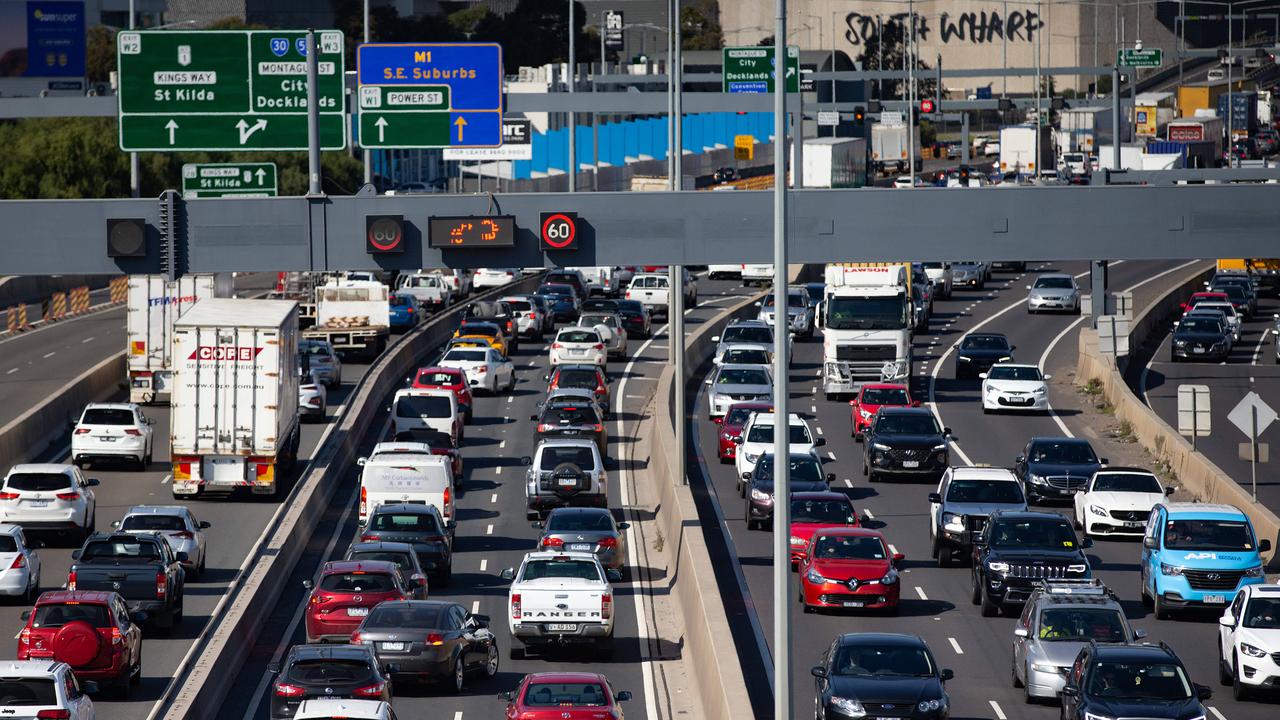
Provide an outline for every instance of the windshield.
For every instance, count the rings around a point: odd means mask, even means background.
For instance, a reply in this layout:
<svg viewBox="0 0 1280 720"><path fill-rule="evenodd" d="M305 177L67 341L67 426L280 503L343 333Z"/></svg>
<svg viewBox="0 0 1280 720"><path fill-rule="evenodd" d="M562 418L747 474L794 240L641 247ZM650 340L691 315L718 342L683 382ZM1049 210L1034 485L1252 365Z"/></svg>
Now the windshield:
<svg viewBox="0 0 1280 720"><path fill-rule="evenodd" d="M1073 464L1090 464L1098 462L1097 457L1088 443L1047 441L1034 443L1029 454L1030 460L1034 462Z"/></svg>
<svg viewBox="0 0 1280 720"><path fill-rule="evenodd" d="M788 293L787 300L787 304L788 308L806 308L808 304L805 294L801 293ZM770 308L774 307L776 298L774 294L770 293L764 300L764 308Z"/></svg>
<svg viewBox="0 0 1280 720"><path fill-rule="evenodd" d="M850 525L855 524L857 520L855 512L850 503L844 500L817 500L804 499L791 501L792 523L826 523L840 525Z"/></svg>
<svg viewBox="0 0 1280 720"><path fill-rule="evenodd" d="M1006 351L1010 349L1009 343L1006 338L1002 336L984 335L968 335L962 342L961 349L995 350Z"/></svg>
<svg viewBox="0 0 1280 720"><path fill-rule="evenodd" d="M614 532L613 522L607 512L585 512L557 513L553 512L549 518L545 528L547 532Z"/></svg>
<svg viewBox="0 0 1280 720"><path fill-rule="evenodd" d="M554 559L556 560L531 560L525 563L520 580L524 582L546 578L555 578L578 579L597 582L601 581L601 576L596 563L584 560Z"/></svg>
<svg viewBox="0 0 1280 720"><path fill-rule="evenodd" d="M418 385L431 386L450 386L462 383L462 378L454 372L428 371L419 372L416 382ZM455 352L465 352L463 351L450 351L450 353ZM479 352L483 353L483 351L468 351L471 352Z"/></svg>
<svg viewBox="0 0 1280 720"><path fill-rule="evenodd" d="M5 535L0 535L0 553L13 553L18 551L17 540L13 535L3 534Z"/></svg>
<svg viewBox="0 0 1280 720"><path fill-rule="evenodd" d="M729 349L723 356L723 362L727 364L751 364L766 365L770 364L770 359L768 351L761 349Z"/></svg>
<svg viewBox="0 0 1280 720"><path fill-rule="evenodd" d="M1202 301L1193 305L1193 311L1217 311L1228 317L1235 317L1237 314L1234 307L1229 303L1214 301Z"/></svg>
<svg viewBox="0 0 1280 720"><path fill-rule="evenodd" d="M886 675L923 677L935 675L931 658L923 648L891 645L883 646L857 645L839 648L832 666L831 675L859 676Z"/></svg>
<svg viewBox="0 0 1280 720"><path fill-rule="evenodd" d="M810 455L791 457L789 463L789 475L791 483L824 482L820 461ZM761 457L756 467L755 480L760 481L772 481L772 474L773 454L766 454Z"/></svg>
<svg viewBox="0 0 1280 720"><path fill-rule="evenodd" d="M1141 473L1108 473L1096 475L1092 491L1150 493L1160 494L1164 492L1157 478L1152 475Z"/></svg>
<svg viewBox="0 0 1280 720"><path fill-rule="evenodd" d="M1222 323L1217 319L1194 317L1183 318L1177 329L1181 332L1215 334L1222 334Z"/></svg>
<svg viewBox="0 0 1280 720"><path fill-rule="evenodd" d="M522 704L531 707L602 707L608 705L609 699L601 685L594 683L531 683L527 688Z"/></svg>
<svg viewBox="0 0 1280 720"><path fill-rule="evenodd" d="M136 424L132 410L123 409L91 408L85 410L81 423L91 425L104 425L131 426Z"/></svg>
<svg viewBox="0 0 1280 720"><path fill-rule="evenodd" d="M396 416L403 418L419 418L428 417L435 418L450 417L454 412L448 397L439 395L407 395L398 399L396 403Z"/></svg>
<svg viewBox="0 0 1280 720"><path fill-rule="evenodd" d="M885 547L880 539L876 537L852 536L823 536L817 537L814 547L814 559L882 560L886 560L887 556Z"/></svg>
<svg viewBox="0 0 1280 720"><path fill-rule="evenodd" d="M767 327L751 326L731 326L725 330L719 342L727 344L731 342L769 344L773 344L773 334L771 329Z"/></svg>
<svg viewBox="0 0 1280 720"><path fill-rule="evenodd" d="M716 379L717 384L732 385L765 385L769 383L768 376L764 370L752 368L725 368L720 370Z"/></svg>
<svg viewBox="0 0 1280 720"><path fill-rule="evenodd" d="M439 527L434 515L427 513L403 513L375 512L369 521L369 529L376 531L405 532L413 532L439 534Z"/></svg>
<svg viewBox="0 0 1280 720"><path fill-rule="evenodd" d="M324 686L353 684L370 680L373 675L368 663L360 660L325 657L315 659L301 660L292 664L287 671L289 680L299 683Z"/></svg>
<svg viewBox="0 0 1280 720"><path fill-rule="evenodd" d="M371 593L391 592L397 589L393 576L383 573L355 572L356 573L337 573L326 575L320 580L319 589L332 592Z"/></svg>
<svg viewBox="0 0 1280 720"><path fill-rule="evenodd" d="M1191 698L1191 685L1180 666L1168 663L1126 662L1122 663L1098 662L1091 672L1088 691L1090 695L1103 698L1171 700Z"/></svg>
<svg viewBox="0 0 1280 720"><path fill-rule="evenodd" d="M446 605L421 603L384 603L375 607L362 624L362 629L398 628L433 629L441 627Z"/></svg>
<svg viewBox="0 0 1280 720"><path fill-rule="evenodd" d="M1220 284L1210 289L1214 292L1220 292L1226 294L1231 300L1241 302L1246 298L1246 292L1243 287L1235 285L1226 285Z"/></svg>
<svg viewBox="0 0 1280 720"><path fill-rule="evenodd" d="M774 439L773 425L753 425L748 434L746 442L772 443ZM803 425L789 425L789 444L806 444L812 442L807 427Z"/></svg>
<svg viewBox="0 0 1280 720"><path fill-rule="evenodd" d="M616 315L608 314L597 314L593 315L582 315L579 320L578 325L585 327L592 327L596 325L604 325L607 327L614 328L618 327L618 319Z"/></svg>
<svg viewBox="0 0 1280 720"><path fill-rule="evenodd" d="M1127 639L1119 610L1100 607L1065 607L1045 609L1041 614L1039 634L1040 639L1048 641L1065 641L1086 642L1090 641L1124 643Z"/></svg>
<svg viewBox="0 0 1280 720"><path fill-rule="evenodd" d="M500 335L500 331L498 327L487 323L481 324L477 322L472 324L463 324L460 328L459 337L471 335L476 336L495 338Z"/></svg>
<svg viewBox="0 0 1280 720"><path fill-rule="evenodd" d="M299 347L301 354L312 356L322 356L326 358L333 355L326 344L317 342L303 342Z"/></svg>
<svg viewBox="0 0 1280 720"><path fill-rule="evenodd" d="M1037 289L1071 289L1073 286L1072 279L1065 277L1042 277L1035 280L1034 287Z"/></svg>
<svg viewBox="0 0 1280 720"><path fill-rule="evenodd" d="M562 464L568 463L576 466L581 470L595 470L593 448L589 446L563 446L547 445L542 450L540 469L550 471Z"/></svg>
<svg viewBox="0 0 1280 720"><path fill-rule="evenodd" d="M1250 600L1244 611L1243 625L1247 628L1268 629L1280 629L1280 597L1256 597Z"/></svg>
<svg viewBox="0 0 1280 720"><path fill-rule="evenodd" d="M1061 549L1075 547L1075 536L1069 524L1065 521L1036 518L1035 519L999 520L989 531L990 543L992 547L1031 547Z"/></svg>
<svg viewBox="0 0 1280 720"><path fill-rule="evenodd" d="M1171 549L1219 550L1226 551L1253 551L1255 547L1253 533L1247 522L1214 520L1171 520L1166 523L1164 547Z"/></svg>
<svg viewBox="0 0 1280 720"><path fill-rule="evenodd" d="M78 604L53 604L41 605L36 608L32 628L50 628L61 627L73 622L83 621L96 628L106 628L112 625L107 605L82 602Z"/></svg>
<svg viewBox="0 0 1280 720"><path fill-rule="evenodd" d="M724 425L735 427L739 427L745 424L749 418L751 414L762 410L758 408L731 407L724 419Z"/></svg>
<svg viewBox="0 0 1280 720"><path fill-rule="evenodd" d="M914 413L909 415L903 414L881 414L877 421L875 428L875 433L923 435L934 435L941 434L941 430L934 415L926 413Z"/></svg>
<svg viewBox="0 0 1280 720"><path fill-rule="evenodd" d="M556 338L556 342L561 343L600 343L600 336L593 330L567 330L560 333Z"/></svg>
<svg viewBox="0 0 1280 720"><path fill-rule="evenodd" d="M832 329L902 329L908 326L908 306L901 295L887 297L865 297L857 298L835 297L828 302L826 326Z"/></svg>
<svg viewBox="0 0 1280 720"><path fill-rule="evenodd" d="M865 388L862 393L861 403L875 405L884 405L905 406L911 403L906 388Z"/></svg>
<svg viewBox="0 0 1280 720"><path fill-rule="evenodd" d="M987 378L991 380L1034 381L1039 381L1043 379L1039 369L1035 367L1027 366L1007 366L995 365L988 371Z"/></svg>
<svg viewBox="0 0 1280 720"><path fill-rule="evenodd" d="M120 529L127 531L186 531L185 523L182 517L174 515L148 515L132 515L125 518Z"/></svg>
<svg viewBox="0 0 1280 720"><path fill-rule="evenodd" d="M44 492L63 490L72 487L71 478L61 473L13 473L7 479L5 484L8 489L21 491Z"/></svg>
<svg viewBox="0 0 1280 720"><path fill-rule="evenodd" d="M0 679L0 704L5 707L42 706L58 706L59 702L57 697L54 677L50 675L45 677L30 677L24 678L16 677ZM40 717L46 717L45 713L41 710Z"/></svg>
<svg viewBox="0 0 1280 720"><path fill-rule="evenodd" d="M407 296L403 296L394 294L389 297L389 305L392 307L411 307L414 301Z"/></svg>
<svg viewBox="0 0 1280 720"><path fill-rule="evenodd" d="M487 353L483 350L453 349L449 351L443 358L443 362L484 362ZM445 381L436 383L424 383L420 380L420 384L428 384L451 385L456 383L452 378Z"/></svg>
<svg viewBox="0 0 1280 720"><path fill-rule="evenodd" d="M1021 504L1024 500L1020 485L1015 481L984 480L968 479L953 479L949 486L946 501L954 503L1015 504Z"/></svg>
<svg viewBox="0 0 1280 720"><path fill-rule="evenodd" d="M507 300L506 302L514 312L527 312L532 310L532 306L529 301L521 300Z"/></svg>

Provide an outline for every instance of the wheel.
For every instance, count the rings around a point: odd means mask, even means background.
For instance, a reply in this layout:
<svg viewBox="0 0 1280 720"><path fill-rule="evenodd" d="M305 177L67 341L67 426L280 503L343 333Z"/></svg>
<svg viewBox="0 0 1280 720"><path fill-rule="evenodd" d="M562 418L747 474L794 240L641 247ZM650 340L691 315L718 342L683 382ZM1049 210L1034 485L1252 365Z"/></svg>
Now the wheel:
<svg viewBox="0 0 1280 720"><path fill-rule="evenodd" d="M970 600L972 605L980 605L982 597L981 588L976 572L971 574L971 595Z"/></svg>
<svg viewBox="0 0 1280 720"><path fill-rule="evenodd" d="M1167 602L1160 594L1156 593L1152 599L1153 605L1153 612L1157 620L1165 620L1170 619L1170 613Z"/></svg>
<svg viewBox="0 0 1280 720"><path fill-rule="evenodd" d="M131 685L140 685L142 678L142 652L140 648L138 655L138 659L136 664L131 673L129 681Z"/></svg>
<svg viewBox="0 0 1280 720"><path fill-rule="evenodd" d="M1145 583L1140 579L1140 600L1144 606L1150 608L1153 604L1151 599L1146 590Z"/></svg>
<svg viewBox="0 0 1280 720"><path fill-rule="evenodd" d="M870 483L879 483L881 478L879 474L873 471L867 471L868 479Z"/></svg>
<svg viewBox="0 0 1280 720"><path fill-rule="evenodd" d="M862 465L862 473L865 477L869 474L868 465L864 456L864 462Z"/></svg>
<svg viewBox="0 0 1280 720"><path fill-rule="evenodd" d="M499 668L499 652L496 643L491 643L488 648L486 660L484 667L484 672L486 677L491 678L495 676Z"/></svg>
<svg viewBox="0 0 1280 720"><path fill-rule="evenodd" d="M980 590L981 596L980 602L981 606L981 613L983 617L994 617L998 615L1000 611L1000 607L990 599L989 594L983 586Z"/></svg>
<svg viewBox="0 0 1280 720"><path fill-rule="evenodd" d="M1016 673L1016 666L1011 663L1011 683L1014 688L1020 688L1025 687L1023 683L1018 677Z"/></svg>
<svg viewBox="0 0 1280 720"><path fill-rule="evenodd" d="M1223 657L1220 638L1217 643L1217 654L1219 681L1220 685L1224 686L1231 686L1234 681L1234 676L1232 671Z"/></svg>
<svg viewBox="0 0 1280 720"><path fill-rule="evenodd" d="M757 529L757 521L751 518L748 509L748 514L746 522L748 532Z"/></svg>
<svg viewBox="0 0 1280 720"><path fill-rule="evenodd" d="M455 660L452 675L452 682L450 688L454 694L461 694L465 686L465 667L461 653Z"/></svg>
<svg viewBox="0 0 1280 720"><path fill-rule="evenodd" d="M1075 530L1082 530L1083 528L1078 514L1073 507L1072 518L1072 524Z"/></svg>

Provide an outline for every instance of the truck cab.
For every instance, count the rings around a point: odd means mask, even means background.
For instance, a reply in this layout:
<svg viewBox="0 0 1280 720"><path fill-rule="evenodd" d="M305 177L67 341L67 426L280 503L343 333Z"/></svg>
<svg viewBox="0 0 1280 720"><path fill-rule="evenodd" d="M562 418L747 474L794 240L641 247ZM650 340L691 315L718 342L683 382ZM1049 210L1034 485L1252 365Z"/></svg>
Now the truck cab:
<svg viewBox="0 0 1280 720"><path fill-rule="evenodd" d="M1174 610L1198 608L1224 608L1244 586L1265 583L1265 577L1261 553L1271 551L1270 539L1258 539L1249 518L1238 507L1222 504L1192 503L1162 503L1155 506L1148 520L1143 539L1140 566L1143 603L1153 607L1157 619L1168 619Z"/></svg>
<svg viewBox="0 0 1280 720"><path fill-rule="evenodd" d="M823 328L823 389L827 400L854 394L866 382L907 382L912 370L911 341L914 316L910 286L909 265L902 263L868 263L864 264L828 264L826 271L826 291L818 313L819 326Z"/></svg>

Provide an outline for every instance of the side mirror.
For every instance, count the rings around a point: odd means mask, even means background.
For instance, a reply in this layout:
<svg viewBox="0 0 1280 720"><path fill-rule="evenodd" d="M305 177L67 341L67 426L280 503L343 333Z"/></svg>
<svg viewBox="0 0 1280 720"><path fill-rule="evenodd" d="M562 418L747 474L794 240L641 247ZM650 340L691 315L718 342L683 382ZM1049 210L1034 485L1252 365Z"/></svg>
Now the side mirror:
<svg viewBox="0 0 1280 720"><path fill-rule="evenodd" d="M1045 374L1042 378L1046 381L1051 380L1053 376L1050 374Z"/></svg>
<svg viewBox="0 0 1280 720"><path fill-rule="evenodd" d="M314 589L314 584L313 580L309 579L304 579L302 582L303 587L308 590Z"/></svg>
<svg viewBox="0 0 1280 720"><path fill-rule="evenodd" d="M99 486L102 482L97 478L88 478L86 481L86 486L90 487Z"/></svg>
<svg viewBox="0 0 1280 720"><path fill-rule="evenodd" d="M988 374L989 373L984 372L980 373L979 373L978 377L985 380L987 378Z"/></svg>
<svg viewBox="0 0 1280 720"><path fill-rule="evenodd" d="M1032 288L1032 286L1031 285L1027 285L1024 287L1028 290L1031 290Z"/></svg>
<svg viewBox="0 0 1280 720"><path fill-rule="evenodd" d="M273 662L268 664L267 668L270 673L275 674L279 674L281 670L281 665L277 662Z"/></svg>
<svg viewBox="0 0 1280 720"><path fill-rule="evenodd" d="M506 568L499 573L499 577L504 580L510 581L514 579L514 568Z"/></svg>
<svg viewBox="0 0 1280 720"><path fill-rule="evenodd" d="M725 419L721 416L717 416L717 417L712 418L713 423L717 424L718 425L723 424L724 420Z"/></svg>
<svg viewBox="0 0 1280 720"><path fill-rule="evenodd" d="M943 432L943 436L948 436L952 435L952 429L949 427L944 427Z"/></svg>
<svg viewBox="0 0 1280 720"><path fill-rule="evenodd" d="M1133 636L1135 640L1143 639L1147 637L1149 633L1144 629L1138 628L1133 630Z"/></svg>
<svg viewBox="0 0 1280 720"><path fill-rule="evenodd" d="M148 622L151 616L145 611L138 610L132 613L130 620L136 625L142 625Z"/></svg>
<svg viewBox="0 0 1280 720"><path fill-rule="evenodd" d="M22 612L20 616L20 620L26 621L30 619L32 611L28 610Z"/></svg>
<svg viewBox="0 0 1280 720"><path fill-rule="evenodd" d="M825 477L827 484L834 482L836 478L834 473L827 473Z"/></svg>
<svg viewBox="0 0 1280 720"><path fill-rule="evenodd" d="M1166 496L1170 496L1175 492L1175 488L1171 486L1164 488L1164 493Z"/></svg>
<svg viewBox="0 0 1280 720"><path fill-rule="evenodd" d="M529 419L532 421L537 421L538 419L538 415L536 414L531 414Z"/></svg>
<svg viewBox="0 0 1280 720"><path fill-rule="evenodd" d="M912 400L911 405L911 407L920 407L922 404L920 400Z"/></svg>
<svg viewBox="0 0 1280 720"><path fill-rule="evenodd" d="M1029 632L1027 628L1023 627L1016 627L1014 631L1014 635L1018 637L1025 638L1029 636Z"/></svg>
<svg viewBox="0 0 1280 720"><path fill-rule="evenodd" d="M819 665L817 666L813 666L810 671L811 675L818 678L828 678L828 672L825 667Z"/></svg>
<svg viewBox="0 0 1280 720"><path fill-rule="evenodd" d="M532 458L529 456L521 456L521 463L525 466L532 466Z"/></svg>
<svg viewBox="0 0 1280 720"><path fill-rule="evenodd" d="M190 559L188 553L182 551L178 551L175 555L177 562L186 562Z"/></svg>
<svg viewBox="0 0 1280 720"><path fill-rule="evenodd" d="M1087 549L1093 547L1094 544L1092 538L1086 537L1080 541L1080 546Z"/></svg>
<svg viewBox="0 0 1280 720"><path fill-rule="evenodd" d="M732 439L732 443L739 445L743 444L745 442L742 436L740 435Z"/></svg>
<svg viewBox="0 0 1280 720"><path fill-rule="evenodd" d="M606 577L609 582L620 582L623 577L622 572L618 569L610 568L606 570Z"/></svg>
<svg viewBox="0 0 1280 720"><path fill-rule="evenodd" d="M1076 697L1079 693L1079 688L1077 685L1068 683L1061 690L1062 695L1070 697Z"/></svg>
<svg viewBox="0 0 1280 720"><path fill-rule="evenodd" d="M618 702L624 702L632 700L632 693L629 691L619 691L615 696L615 700Z"/></svg>
<svg viewBox="0 0 1280 720"><path fill-rule="evenodd" d="M932 492L928 494L927 498L930 503L939 504L942 502L940 494L936 492Z"/></svg>
<svg viewBox="0 0 1280 720"><path fill-rule="evenodd" d="M709 386L713 385L713 379L709 378L703 382L705 385Z"/></svg>
<svg viewBox="0 0 1280 720"><path fill-rule="evenodd" d="M366 465L368 458L366 457L359 457L356 462L357 465L362 467Z"/></svg>
<svg viewBox="0 0 1280 720"><path fill-rule="evenodd" d="M114 529L119 529L121 525L121 521L112 521L109 526L113 528Z"/></svg>
<svg viewBox="0 0 1280 720"><path fill-rule="evenodd" d="M1016 350L1018 346L1014 345L1010 345L1010 351Z"/></svg>
<svg viewBox="0 0 1280 720"><path fill-rule="evenodd" d="M940 679L945 682L954 679L955 675L953 670L949 669L943 669L940 674Z"/></svg>
<svg viewBox="0 0 1280 720"><path fill-rule="evenodd" d="M211 522L207 521L200 521L197 525L199 529L208 529L212 527Z"/></svg>
<svg viewBox="0 0 1280 720"><path fill-rule="evenodd" d="M1228 611L1220 617L1218 621L1219 625L1230 628L1235 626L1235 618Z"/></svg>
<svg viewBox="0 0 1280 720"><path fill-rule="evenodd" d="M898 552L893 554L892 559L895 565L905 560L905 554L901 553L902 552Z"/></svg>
<svg viewBox="0 0 1280 720"><path fill-rule="evenodd" d="M1144 537L1142 544L1144 548L1151 549L1155 549L1157 546L1156 539L1152 537Z"/></svg>
<svg viewBox="0 0 1280 720"><path fill-rule="evenodd" d="M487 615L479 614L474 614L470 617L472 617L480 627L488 627L491 622L491 617Z"/></svg>
<svg viewBox="0 0 1280 720"><path fill-rule="evenodd" d="M1100 458L1100 464L1105 466L1109 464L1109 459L1107 458Z"/></svg>
<svg viewBox="0 0 1280 720"><path fill-rule="evenodd" d="M616 525L618 530L626 530L630 528L630 523L626 522L621 522Z"/></svg>
<svg viewBox="0 0 1280 720"><path fill-rule="evenodd" d="M719 342L720 340L720 336L713 336L711 339L712 342Z"/></svg>
<svg viewBox="0 0 1280 720"><path fill-rule="evenodd" d="M826 439L821 437L816 439L814 443L815 447L821 447L826 445Z"/></svg>
<svg viewBox="0 0 1280 720"><path fill-rule="evenodd" d="M1259 552L1269 552L1272 548L1272 542L1268 539L1262 539L1259 543Z"/></svg>
<svg viewBox="0 0 1280 720"><path fill-rule="evenodd" d="M1015 459L1015 463L1018 464L1023 464L1025 461L1025 456L1020 454Z"/></svg>
<svg viewBox="0 0 1280 720"><path fill-rule="evenodd" d="M97 694L99 691L99 685L93 681L79 681L79 685L82 692L88 694Z"/></svg>
<svg viewBox="0 0 1280 720"><path fill-rule="evenodd" d="M497 693L497 697L504 699L510 702L514 701L514 693L510 691L506 691Z"/></svg>
<svg viewBox="0 0 1280 720"><path fill-rule="evenodd" d="M533 521L530 526L536 529L543 529L544 523L540 521Z"/></svg>
<svg viewBox="0 0 1280 720"><path fill-rule="evenodd" d="M751 478L751 473L749 472L743 472L740 477L744 480L750 480Z"/></svg>
<svg viewBox="0 0 1280 720"><path fill-rule="evenodd" d="M80 550L78 549L72 551L71 556L72 560L78 560L80 556Z"/></svg>

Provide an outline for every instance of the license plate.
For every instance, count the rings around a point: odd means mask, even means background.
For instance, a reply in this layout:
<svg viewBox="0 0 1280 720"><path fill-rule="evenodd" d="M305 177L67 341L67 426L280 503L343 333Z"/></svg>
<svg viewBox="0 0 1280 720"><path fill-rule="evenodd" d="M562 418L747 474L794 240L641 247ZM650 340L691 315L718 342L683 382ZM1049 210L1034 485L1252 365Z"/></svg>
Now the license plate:
<svg viewBox="0 0 1280 720"><path fill-rule="evenodd" d="M114 442L118 439L113 436L102 436L95 438L103 442Z"/></svg>
<svg viewBox="0 0 1280 720"><path fill-rule="evenodd" d="M557 483L562 487L574 487L577 483L577 479L573 478L560 478Z"/></svg>
<svg viewBox="0 0 1280 720"><path fill-rule="evenodd" d="M402 642L383 642L379 644L379 648L388 651L404 651L406 648L406 643Z"/></svg>
<svg viewBox="0 0 1280 720"><path fill-rule="evenodd" d="M584 349L570 349L570 354L577 355L584 355L587 351Z"/></svg>
<svg viewBox="0 0 1280 720"><path fill-rule="evenodd" d="M31 507L45 507L49 505L49 501L45 500L30 500L25 503L26 506Z"/></svg>
<svg viewBox="0 0 1280 720"><path fill-rule="evenodd" d="M568 545L568 549L572 551L594 551L594 546L590 544L584 543L577 543Z"/></svg>
<svg viewBox="0 0 1280 720"><path fill-rule="evenodd" d="M919 461L911 460L909 461L903 461L902 465L905 468L919 468Z"/></svg>
<svg viewBox="0 0 1280 720"><path fill-rule="evenodd" d="M546 627L547 631L554 632L576 632L577 628L577 624L548 624Z"/></svg>
<svg viewBox="0 0 1280 720"><path fill-rule="evenodd" d="M866 604L861 601L845 601L841 603L844 607L848 607L855 608L862 607Z"/></svg>
<svg viewBox="0 0 1280 720"><path fill-rule="evenodd" d="M363 617L368 615L370 609L363 607L349 607L347 610L347 616Z"/></svg>
<svg viewBox="0 0 1280 720"><path fill-rule="evenodd" d="M1197 354L1201 354L1205 352L1205 348L1201 347L1194 347L1193 349L1192 347L1192 352Z"/></svg>
<svg viewBox="0 0 1280 720"><path fill-rule="evenodd" d="M1205 595L1203 601L1206 604L1226 604L1225 595L1219 594L1213 594L1211 595Z"/></svg>
<svg viewBox="0 0 1280 720"><path fill-rule="evenodd" d="M1123 524L1124 527L1129 528L1142 528L1145 524L1141 522L1135 521L1125 521Z"/></svg>

